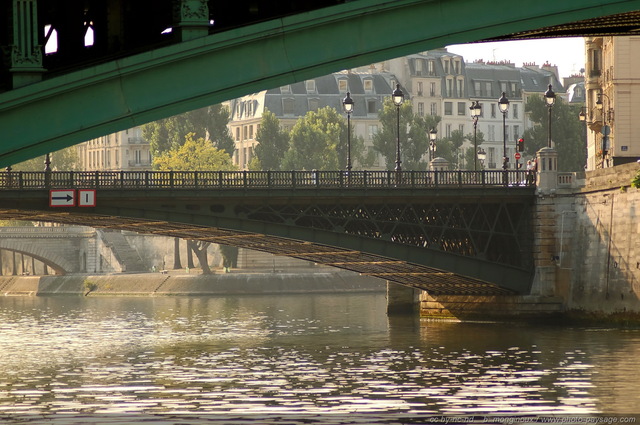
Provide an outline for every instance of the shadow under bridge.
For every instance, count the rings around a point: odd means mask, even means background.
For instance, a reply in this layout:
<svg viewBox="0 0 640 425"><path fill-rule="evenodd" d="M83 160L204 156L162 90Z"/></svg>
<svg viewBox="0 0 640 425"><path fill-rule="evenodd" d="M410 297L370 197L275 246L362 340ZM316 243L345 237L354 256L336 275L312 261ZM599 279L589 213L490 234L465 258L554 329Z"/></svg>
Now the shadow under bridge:
<svg viewBox="0 0 640 425"><path fill-rule="evenodd" d="M96 206L89 208L52 208L45 204L50 192L39 190L12 191L18 198L0 203L0 216L17 219L50 221L129 230L138 232L201 240L283 255L349 270L427 291L431 294L528 294L533 277L533 243L532 216L535 187L504 184L468 186L452 184L436 185L429 175L395 184L393 179L383 184L362 184L333 177L327 186L309 172L282 187L275 180L258 184L247 182L255 176L249 172L212 173L208 182L179 178L173 175L148 172L133 182L120 180L121 173L113 173L111 182L97 182L105 176L96 176ZM484 172L482 181L489 177L489 172ZM91 178L84 185L92 187Z"/></svg>

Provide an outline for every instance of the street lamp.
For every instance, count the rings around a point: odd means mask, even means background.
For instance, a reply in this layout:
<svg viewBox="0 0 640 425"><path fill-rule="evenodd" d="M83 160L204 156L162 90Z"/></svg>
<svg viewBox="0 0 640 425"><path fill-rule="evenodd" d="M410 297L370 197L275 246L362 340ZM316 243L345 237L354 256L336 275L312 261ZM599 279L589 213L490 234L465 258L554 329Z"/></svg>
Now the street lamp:
<svg viewBox="0 0 640 425"><path fill-rule="evenodd" d="M485 149L480 148L477 152L477 159L481 161L480 162L483 169L484 168L484 164L487 154L484 150Z"/></svg>
<svg viewBox="0 0 640 425"><path fill-rule="evenodd" d="M601 112L602 116L603 125L601 130L602 136L602 148L603 168L604 166L604 159L608 152L608 137L611 131L609 126L607 126L607 117L612 118L608 115L611 113L611 101L609 97L601 91L598 95L596 103L596 108ZM609 108L607 109L604 108L604 104L602 98L603 96L607 99Z"/></svg>
<svg viewBox="0 0 640 425"><path fill-rule="evenodd" d="M506 172L508 165L508 160L506 148L507 131L506 122L506 117L509 107L509 101L506 97L506 93L502 91L502 95L498 101L499 110L503 115L503 164L502 169Z"/></svg>
<svg viewBox="0 0 640 425"><path fill-rule="evenodd" d="M434 127L428 132L429 138L429 144L430 162L434 159L436 150L436 145L437 131Z"/></svg>
<svg viewBox="0 0 640 425"><path fill-rule="evenodd" d="M580 112L578 116L580 121L582 122L586 122L587 118L586 112L585 111L585 107L581 107L581 108Z"/></svg>
<svg viewBox="0 0 640 425"><path fill-rule="evenodd" d="M556 98L556 94L553 92L551 84L549 84L548 89L544 94L545 101L548 108L548 148L551 148L551 112L555 102Z"/></svg>
<svg viewBox="0 0 640 425"><path fill-rule="evenodd" d="M401 170L400 147L400 107L404 101L404 94L400 88L400 84L396 84L396 89L392 93L392 99L397 108L397 129L396 152L396 162L395 171L400 172Z"/></svg>
<svg viewBox="0 0 640 425"><path fill-rule="evenodd" d="M350 173L352 166L351 162L351 158L350 151L351 153L350 135L351 131L350 130L350 116L353 110L354 106L354 102L350 95L350 92L346 92L346 96L343 100L343 108L347 115L347 122L348 126L347 130L347 162L346 169L347 173Z"/></svg>
<svg viewBox="0 0 640 425"><path fill-rule="evenodd" d="M480 103L477 101L473 101L470 107L471 115L473 121L474 135L474 152L478 151L477 150L477 125L478 119L481 114L482 110ZM474 171L477 171L477 158L474 158Z"/></svg>

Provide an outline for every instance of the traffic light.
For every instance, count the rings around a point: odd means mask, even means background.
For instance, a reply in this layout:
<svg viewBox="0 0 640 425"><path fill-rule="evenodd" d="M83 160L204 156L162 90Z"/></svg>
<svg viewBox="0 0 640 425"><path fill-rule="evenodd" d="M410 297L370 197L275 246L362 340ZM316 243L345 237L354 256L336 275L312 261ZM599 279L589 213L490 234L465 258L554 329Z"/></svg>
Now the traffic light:
<svg viewBox="0 0 640 425"><path fill-rule="evenodd" d="M523 138L519 138L517 142L517 148L518 152L523 152L524 150L524 140Z"/></svg>

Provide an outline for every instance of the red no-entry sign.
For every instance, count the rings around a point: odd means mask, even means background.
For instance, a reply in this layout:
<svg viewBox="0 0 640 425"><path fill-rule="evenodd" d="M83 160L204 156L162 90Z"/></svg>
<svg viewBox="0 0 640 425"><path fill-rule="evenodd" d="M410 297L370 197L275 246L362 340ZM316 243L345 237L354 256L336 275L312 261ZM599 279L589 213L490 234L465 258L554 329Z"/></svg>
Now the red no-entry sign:
<svg viewBox="0 0 640 425"><path fill-rule="evenodd" d="M516 152L514 156L516 160L519 160L521 158L521 154L518 152Z"/></svg>

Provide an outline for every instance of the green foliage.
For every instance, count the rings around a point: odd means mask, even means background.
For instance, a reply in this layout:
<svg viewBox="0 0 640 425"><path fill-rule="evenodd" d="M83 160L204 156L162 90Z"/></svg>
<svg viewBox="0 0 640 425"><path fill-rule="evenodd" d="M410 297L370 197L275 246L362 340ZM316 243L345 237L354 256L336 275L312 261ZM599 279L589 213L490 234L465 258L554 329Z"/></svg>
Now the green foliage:
<svg viewBox="0 0 640 425"><path fill-rule="evenodd" d="M265 170L280 170L282 160L286 152L289 148L289 134L280 128L280 122L274 113L266 109L263 113L261 123L256 135L256 139L259 143L254 150L255 155L249 165L249 169L255 169L258 164L253 161L258 159L260 169Z"/></svg>
<svg viewBox="0 0 640 425"><path fill-rule="evenodd" d="M161 171L201 171L234 170L236 169L229 154L220 149L216 148L211 141L203 138L194 139L194 134L190 133L186 135L184 144L173 148L153 158L154 168Z"/></svg>
<svg viewBox="0 0 640 425"><path fill-rule="evenodd" d="M72 171L77 169L77 151L75 145L67 148L54 152L50 154L51 166L52 170L59 171ZM12 166L12 171L43 171L45 167L45 156L40 156L35 158L22 162Z"/></svg>
<svg viewBox="0 0 640 425"><path fill-rule="evenodd" d="M85 279L83 283L85 290L86 288L87 293L94 291L98 287L96 283L88 279Z"/></svg>
<svg viewBox="0 0 640 425"><path fill-rule="evenodd" d="M149 141L151 152L153 157L160 155L183 144L188 133L193 133L196 139L202 138L211 140L214 146L232 155L234 150L234 143L227 127L229 119L229 110L222 105L217 104L146 124L142 126L142 133L144 138Z"/></svg>
<svg viewBox="0 0 640 425"><path fill-rule="evenodd" d="M634 178L631 182L631 186L636 188L640 189L640 171L639 169Z"/></svg>
<svg viewBox="0 0 640 425"><path fill-rule="evenodd" d="M580 122L578 116L580 107L576 105L568 105L561 98L557 98L556 102L551 111L551 120L552 140L558 153L558 171L583 171L586 160L586 137L584 124ZM524 132L526 154L532 156L540 149L548 145L548 132L549 110L541 96L532 96L528 98L525 110L529 115L530 119L535 125Z"/></svg>
<svg viewBox="0 0 640 425"><path fill-rule="evenodd" d="M413 113L411 102L405 102L400 107L400 146L402 166L404 170L425 170L429 164L423 159L428 152L429 142L428 133L431 128L435 128L440 121L440 117L434 116L421 117ZM378 113L382 128L373 138L373 145L375 150L385 157L387 170L395 167L398 126L398 110L389 97L383 102L383 109Z"/></svg>
<svg viewBox="0 0 640 425"><path fill-rule="evenodd" d="M282 169L303 169L334 170L339 169L342 164L341 157L346 159L346 120L338 114L334 108L328 106L315 111L311 111L297 121L291 132L290 146L284 157L282 164Z"/></svg>

